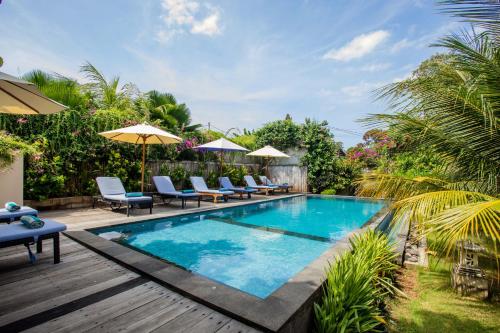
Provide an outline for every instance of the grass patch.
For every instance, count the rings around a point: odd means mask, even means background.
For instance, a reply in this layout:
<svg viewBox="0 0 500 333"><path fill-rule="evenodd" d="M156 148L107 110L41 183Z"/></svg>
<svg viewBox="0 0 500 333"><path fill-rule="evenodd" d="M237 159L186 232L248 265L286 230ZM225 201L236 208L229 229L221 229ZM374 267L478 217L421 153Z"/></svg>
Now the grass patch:
<svg viewBox="0 0 500 333"><path fill-rule="evenodd" d="M406 271L402 282L404 291L408 294L408 299L399 298L390 303L391 315L394 321L391 325L390 332L397 333L419 333L423 332L470 333L500 332L500 305L461 296L452 290L450 284L450 265L442 261L437 262L434 258L430 258L430 269L418 268L416 272Z"/></svg>

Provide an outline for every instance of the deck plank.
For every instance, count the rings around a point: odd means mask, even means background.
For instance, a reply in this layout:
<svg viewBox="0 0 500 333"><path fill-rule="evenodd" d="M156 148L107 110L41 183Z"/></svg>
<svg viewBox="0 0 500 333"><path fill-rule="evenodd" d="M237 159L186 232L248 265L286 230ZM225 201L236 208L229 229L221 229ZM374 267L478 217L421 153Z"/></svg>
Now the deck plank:
<svg viewBox="0 0 500 333"><path fill-rule="evenodd" d="M196 303L177 294L172 293L133 310L111 319L105 323L96 328L101 332L149 332L187 311L197 304ZM134 320L131 324L130 318L134 318Z"/></svg>
<svg viewBox="0 0 500 333"><path fill-rule="evenodd" d="M147 303L163 295L165 291L160 287L154 287L152 281L116 295L61 317L56 318L25 332L83 332L101 324L109 316L121 314L132 308L138 307Z"/></svg>

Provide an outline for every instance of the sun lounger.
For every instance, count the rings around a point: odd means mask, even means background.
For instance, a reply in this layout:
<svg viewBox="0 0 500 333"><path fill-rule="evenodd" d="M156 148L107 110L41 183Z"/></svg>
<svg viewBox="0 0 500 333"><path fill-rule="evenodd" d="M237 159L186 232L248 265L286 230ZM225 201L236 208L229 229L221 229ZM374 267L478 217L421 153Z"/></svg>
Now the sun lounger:
<svg viewBox="0 0 500 333"><path fill-rule="evenodd" d="M177 191L174 186L169 176L153 176L153 183L154 183L159 195L163 198L172 198L181 199L183 210L185 207L185 203L188 199L197 200L198 202L198 207L200 207L200 201L201 197L198 193L192 192L187 192Z"/></svg>
<svg viewBox="0 0 500 333"><path fill-rule="evenodd" d="M10 223L16 220L19 220L21 216L28 215L34 216L38 216L38 211L30 207L26 206L22 206L19 210L11 212L4 208L0 210L0 222L5 222Z"/></svg>
<svg viewBox="0 0 500 333"><path fill-rule="evenodd" d="M140 207L147 206L150 210L150 214L152 214L153 198L149 196L143 196L145 195L131 197L127 197L125 189L121 181L118 177L97 177L96 179L103 201L109 203L112 209L117 205L119 209L123 203L127 208L127 218L129 215L129 209L135 205L139 205Z"/></svg>
<svg viewBox="0 0 500 333"><path fill-rule="evenodd" d="M234 194L234 192L229 190L224 191L208 189L207 185L202 177L195 177L193 176L189 178L191 182L195 191L201 195L204 196L211 196L213 199L214 203L217 203L217 198L222 198L226 203L228 200L229 196Z"/></svg>
<svg viewBox="0 0 500 333"><path fill-rule="evenodd" d="M54 265L60 262L59 232L66 230L66 225L50 220L45 219L43 227L36 229L31 229L24 227L21 222L16 222L9 224L0 225L0 248L18 245L25 245L28 249L30 254L30 258L33 262L36 257L34 257L29 249L29 245L35 243L37 244L37 253L42 253L42 241L46 239L53 239L53 249Z"/></svg>
<svg viewBox="0 0 500 333"><path fill-rule="evenodd" d="M261 191L265 192L266 195L269 195L269 193L273 193L275 189L276 188L264 185L257 185L257 184L252 176L248 175L247 175L243 177L248 187Z"/></svg>
<svg viewBox="0 0 500 333"><path fill-rule="evenodd" d="M240 198L242 198L243 194L247 194L247 198L251 198L251 193L253 193L257 192L257 190L252 188L238 187L234 186L230 180L229 177L219 177L219 183L221 187L225 189L230 190L240 195Z"/></svg>
<svg viewBox="0 0 500 333"><path fill-rule="evenodd" d="M293 186L286 183L282 184L276 184L272 183L265 175L263 176L259 176L260 179L262 184L265 185L277 188L278 189L286 191L287 194L289 191L289 189L293 188Z"/></svg>

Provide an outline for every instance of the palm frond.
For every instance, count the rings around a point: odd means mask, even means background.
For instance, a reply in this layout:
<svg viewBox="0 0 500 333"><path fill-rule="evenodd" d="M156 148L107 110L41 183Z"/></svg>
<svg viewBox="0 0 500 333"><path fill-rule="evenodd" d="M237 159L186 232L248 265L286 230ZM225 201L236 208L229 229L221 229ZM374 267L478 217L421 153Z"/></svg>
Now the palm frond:
<svg viewBox="0 0 500 333"><path fill-rule="evenodd" d="M366 196L379 198L399 200L431 191L436 191L444 189L449 183L441 179L429 177L421 177L409 178L396 175L373 172L362 175L361 179L356 182L357 186L357 196Z"/></svg>
<svg viewBox="0 0 500 333"><path fill-rule="evenodd" d="M500 2L497 0L442 0L437 3L443 7L442 12L457 17L463 18L466 22L470 22L483 28L490 33L495 35L500 36Z"/></svg>
<svg viewBox="0 0 500 333"><path fill-rule="evenodd" d="M449 255L452 250L458 241L474 238L484 238L492 243L496 254L497 250L497 244L500 239L500 199L493 199L489 201L482 201L465 204L442 212L427 222L428 226L430 232L436 232L440 241L439 243L438 250Z"/></svg>
<svg viewBox="0 0 500 333"><path fill-rule="evenodd" d="M420 194L400 200L394 203L393 207L395 211L393 219L394 223L402 222L408 219L418 224L422 230L427 230L427 222L437 215L447 210L460 206L479 202L494 201L496 198L477 192L450 190L443 190Z"/></svg>

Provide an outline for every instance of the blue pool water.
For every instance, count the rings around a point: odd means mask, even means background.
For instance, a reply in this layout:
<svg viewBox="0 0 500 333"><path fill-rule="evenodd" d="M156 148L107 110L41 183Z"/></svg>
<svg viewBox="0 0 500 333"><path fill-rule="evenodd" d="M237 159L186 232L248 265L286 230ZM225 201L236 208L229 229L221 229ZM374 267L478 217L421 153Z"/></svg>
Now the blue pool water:
<svg viewBox="0 0 500 333"><path fill-rule="evenodd" d="M341 238L350 231L361 226L383 206L382 202L361 200L303 196L257 204L224 209L209 212L96 229L91 231L97 234L116 230L129 236L121 242L131 247L169 261L204 276L262 298L267 297L330 247L335 240ZM254 228L260 226L271 227L286 232L280 233ZM327 238L321 241L316 237Z"/></svg>

